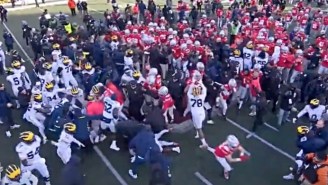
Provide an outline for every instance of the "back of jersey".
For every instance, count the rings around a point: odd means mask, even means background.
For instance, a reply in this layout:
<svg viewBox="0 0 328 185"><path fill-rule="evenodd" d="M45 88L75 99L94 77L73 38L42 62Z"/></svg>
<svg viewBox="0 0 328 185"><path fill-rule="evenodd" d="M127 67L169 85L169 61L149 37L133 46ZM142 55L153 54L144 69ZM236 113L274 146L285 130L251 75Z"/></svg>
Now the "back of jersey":
<svg viewBox="0 0 328 185"><path fill-rule="evenodd" d="M104 104L103 117L107 119L111 119L115 118L113 117L113 113L115 108L119 108L119 104L118 102L113 100L109 97L105 97L104 100Z"/></svg>

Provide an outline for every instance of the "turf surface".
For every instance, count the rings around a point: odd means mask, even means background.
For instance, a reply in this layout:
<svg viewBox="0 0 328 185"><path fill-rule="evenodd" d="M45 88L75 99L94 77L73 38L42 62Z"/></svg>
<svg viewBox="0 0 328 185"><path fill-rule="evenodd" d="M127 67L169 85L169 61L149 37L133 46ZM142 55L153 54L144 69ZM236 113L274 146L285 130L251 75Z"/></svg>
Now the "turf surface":
<svg viewBox="0 0 328 185"><path fill-rule="evenodd" d="M282 180L282 176L288 172L288 166L293 164L291 160L269 147L253 137L246 139L247 133L228 122L218 118L213 125L206 125L204 130L209 144L214 146L222 142L228 134L234 134L239 138L241 143L246 149L252 153L251 159L246 162L232 165L234 169L232 173L231 180L227 182L221 177L222 169L211 154L198 148L200 142L194 138L194 132L190 132L182 135L169 135L164 138L180 143L181 147L181 154L168 154L172 163L172 180L174 185L180 185L184 184L193 185L198 185L203 184L200 180L195 177L194 173L198 171L214 185L222 184L241 185L286 185L294 183ZM109 149L109 141L106 141L98 146L100 149L116 169L126 182L130 185L146 185L148 180L148 168L142 167L137 180L133 180L128 176L127 172L129 168L129 158L126 148L119 152L114 152ZM83 164L83 168L87 185L121 185L96 153L93 153L87 157ZM291 124L286 124L277 132L264 126L259 129L257 133L258 135L282 150L293 156L297 150L294 143L296 137L295 132L295 126ZM37 133L36 129L28 123L21 121L22 113L15 110L15 120L23 126L19 129L14 131L12 138L6 138L3 127L0 127L0 160L4 166L10 163L18 163L18 156L14 151L14 147L18 142L17 138L19 132L32 129ZM32 56L31 50L25 43L22 37L21 26L21 21L26 20L31 26L38 27L38 18L43 10L35 8L33 9L10 12L9 20L6 24L28 55ZM52 184L59 185L58 180L60 170L63 166L57 156L55 147L48 143L41 148L41 155L46 158L52 180ZM248 116L249 110L245 104L245 108L238 114L231 107L228 117L247 129L251 128L253 118ZM98 10L103 11L110 6L96 1L90 4L90 13L96 18L102 18L102 14L94 10ZM61 11L68 14L68 9L66 5L59 6L47 7L49 13L55 14ZM26 61L25 65L31 74L32 66L16 43L15 49L19 51ZM276 118L274 114L269 113L266 117L267 123L275 126ZM70 21L82 24L81 17L68 18ZM4 83L4 76L0 76L0 81ZM1 36L4 32L0 30Z"/></svg>

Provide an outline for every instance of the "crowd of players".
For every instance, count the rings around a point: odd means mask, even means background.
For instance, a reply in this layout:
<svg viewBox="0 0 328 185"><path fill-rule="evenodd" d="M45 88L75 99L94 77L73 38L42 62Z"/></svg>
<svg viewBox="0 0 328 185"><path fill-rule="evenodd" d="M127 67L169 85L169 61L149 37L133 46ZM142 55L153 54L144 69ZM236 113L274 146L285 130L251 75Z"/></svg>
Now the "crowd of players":
<svg viewBox="0 0 328 185"><path fill-rule="evenodd" d="M171 175L168 161L163 153L167 149L180 153L180 148L177 143L160 140L162 135L172 130L171 123L179 122L190 115L202 148L211 152L224 169L224 178L229 180L229 173L232 169L229 163L245 161L250 157L250 153L241 146L237 137L230 134L222 144L214 148L207 145L205 133L201 130L205 121L213 125L212 114L217 112L226 121L227 111L236 105L237 113L246 104L251 106L250 116L255 118L253 132L264 122L264 116L268 111L267 106L272 102L272 112L278 112L278 126L291 122L298 124L297 130L300 136L297 145L300 149L296 159L297 165L292 174L286 175L283 179L294 179L302 174L306 154L315 153L327 162L327 154L319 155L327 148L328 134L325 117L327 97L328 51L328 41L326 37L328 22L328 15L319 9L312 10L311 6L301 1L296 3L289 12L283 12L278 4L268 1L262 6L258 6L256 2L242 4L234 3L226 10L218 1L211 15L202 14L194 20L195 8L189 12L190 18L186 17L189 10L187 3L179 1L177 8L179 21L176 25L168 23L164 10L153 14L146 10L142 15L140 23L138 16L124 16L115 5L112 13L106 13L104 20L98 21L86 13L83 19L85 26L70 23L65 15L52 16L46 11L40 16L40 29L30 28L26 22L23 23L23 35L31 46L35 55L35 69L29 72L24 66L24 61L16 50L5 40L12 37L7 31L4 36L4 44L9 47L8 52L0 52L7 80L16 98L15 103L3 102L3 108L20 107L24 112L23 118L37 127L41 137L30 131L20 133L20 143L15 147L22 165L11 165L6 168L5 184L19 184L29 181L36 185L38 180L30 171L38 170L46 184L50 185L50 177L45 160L39 154L39 148L49 140L57 147L57 154L65 165L72 159L72 150L85 147L87 153L92 145L105 140L107 131L111 131L112 140L110 148L116 151L120 150L115 138L123 136L127 142L131 156L131 168L127 173L136 180L138 167L142 164L149 162L152 167L151 184L165 183L169 184ZM11 137L11 128L19 127L4 115L3 121L11 126L6 132L7 137ZM301 105L305 106L291 121L288 115ZM300 124L301 116L308 114L309 124ZM238 151L240 156L233 159L232 154ZM31 79L37 79L34 84Z"/></svg>

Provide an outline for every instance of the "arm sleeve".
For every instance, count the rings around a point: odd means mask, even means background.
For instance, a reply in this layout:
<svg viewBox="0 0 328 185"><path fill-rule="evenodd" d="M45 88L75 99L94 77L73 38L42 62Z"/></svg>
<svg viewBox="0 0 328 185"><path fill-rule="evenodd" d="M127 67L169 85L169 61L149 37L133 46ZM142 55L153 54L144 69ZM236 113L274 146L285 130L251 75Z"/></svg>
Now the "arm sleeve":
<svg viewBox="0 0 328 185"><path fill-rule="evenodd" d="M308 108L307 110L308 105L307 105L297 114L297 118L300 118L301 117L308 112Z"/></svg>

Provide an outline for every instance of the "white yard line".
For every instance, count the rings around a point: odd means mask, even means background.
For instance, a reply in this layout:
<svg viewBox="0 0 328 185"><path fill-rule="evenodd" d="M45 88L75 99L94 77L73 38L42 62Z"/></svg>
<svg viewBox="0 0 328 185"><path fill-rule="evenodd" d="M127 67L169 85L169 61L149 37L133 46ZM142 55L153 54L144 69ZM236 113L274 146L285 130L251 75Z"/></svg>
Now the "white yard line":
<svg viewBox="0 0 328 185"><path fill-rule="evenodd" d="M99 146L94 146L93 148L97 154L101 159L107 167L112 173L119 182L122 185L128 185L127 183L117 171L106 157L103 153L98 147Z"/></svg>
<svg viewBox="0 0 328 185"><path fill-rule="evenodd" d="M275 127L265 122L264 125L269 128L277 132L279 132L279 130Z"/></svg>
<svg viewBox="0 0 328 185"><path fill-rule="evenodd" d="M16 45L17 43L17 45L23 53L33 67L35 66L33 61L27 53L19 42L16 37L8 27L5 22L4 24L3 22L3 25L7 31L11 34L15 42Z"/></svg>
<svg viewBox="0 0 328 185"><path fill-rule="evenodd" d="M209 181L202 175L201 175L198 171L194 173L195 176L206 185L214 185Z"/></svg>
<svg viewBox="0 0 328 185"><path fill-rule="evenodd" d="M281 149L275 146L271 143L267 141L259 136L257 134L253 133L245 128L239 124L228 118L227 117L227 121L230 123L234 126L238 128L248 134L246 137L253 137L258 140L262 143L266 145L279 153L284 156L291 160L294 160L294 157L289 154Z"/></svg>

